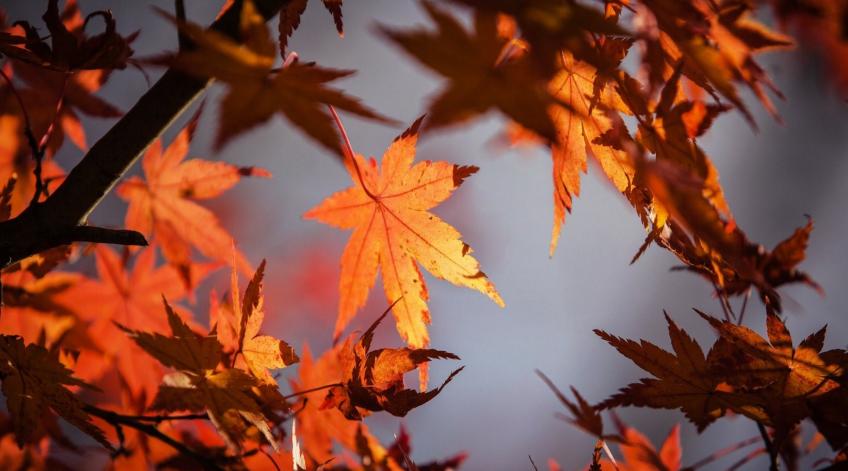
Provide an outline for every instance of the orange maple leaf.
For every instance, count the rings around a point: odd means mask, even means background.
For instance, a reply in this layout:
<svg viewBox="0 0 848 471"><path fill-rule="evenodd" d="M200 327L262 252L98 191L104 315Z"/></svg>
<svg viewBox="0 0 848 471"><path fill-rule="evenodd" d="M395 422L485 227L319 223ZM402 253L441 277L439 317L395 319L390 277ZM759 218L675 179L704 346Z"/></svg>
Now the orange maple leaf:
<svg viewBox="0 0 848 471"><path fill-rule="evenodd" d="M145 153L142 163L145 178L131 177L119 186L117 192L120 197L129 202L125 223L127 227L149 236L154 233L167 260L179 270L189 286L195 281L190 278L191 248L195 247L200 253L214 260L226 261L233 238L220 224L214 213L194 201L216 197L233 186L244 176L256 176L268 178L272 175L265 169L253 167L239 167L228 163L193 159L185 160L199 117L199 111L168 147L163 150L161 140L156 140ZM253 270L241 251L236 251L236 258L239 269L248 275Z"/></svg>
<svg viewBox="0 0 848 471"><path fill-rule="evenodd" d="M85 130L80 120L80 115L102 118L116 118L124 114L118 108L94 94L106 83L110 75L108 71L100 70L84 70L66 76L60 72L45 70L29 64L16 64L14 70L28 86L19 90L30 117L34 133L38 136L42 136L50 129L50 134L47 144L48 154L54 155L63 144L66 136L79 149L86 150L88 144Z"/></svg>
<svg viewBox="0 0 848 471"><path fill-rule="evenodd" d="M675 63L683 57L686 62L684 73L704 90L713 93L717 91L739 109L750 123L754 123L753 116L744 103L736 87L736 81L746 84L769 112L779 119L777 111L763 89L763 85L781 97L779 92L763 69L753 60L756 54L773 49L792 47L793 43L789 37L770 30L764 25L751 19L752 4L739 2L718 7L712 2L700 0L682 2L675 0L652 0L644 3L646 9L642 14L652 16L648 22L657 25L660 31L655 31L661 62Z"/></svg>
<svg viewBox="0 0 848 471"><path fill-rule="evenodd" d="M307 458L315 464L326 462L334 457L333 448L334 442L338 443L352 451L358 450L358 433L363 436L377 459L385 457L387 452L375 437L369 433L367 426L363 423L346 419L337 408L319 409L326 394L325 390L306 391L338 383L344 378L346 369L353 361L350 341L336 345L315 360L308 345L304 345L297 381L291 381L293 389L297 392L302 392L306 400L302 410L297 415L297 432Z"/></svg>
<svg viewBox="0 0 848 471"><path fill-rule="evenodd" d="M596 69L592 66L575 58L571 54L563 53L561 59L561 68L550 84L551 93L570 106L568 110L561 106L553 106L551 114L557 129L557 140L552 149L554 194L554 221L549 252L552 256L557 245L566 212L571 210L573 197L579 195L581 172L586 172L587 156L593 156L617 190L623 192L631 185L633 178L633 168L625 152L599 142L603 134L612 129L611 119L605 113L609 108L624 109L625 105L617 94L613 93L612 88L599 80Z"/></svg>
<svg viewBox="0 0 848 471"><path fill-rule="evenodd" d="M295 363L299 360L292 347L283 341L271 336L258 334L265 317L262 283L264 275L265 261L263 260L246 288L242 301L239 303L238 276L234 266L231 277L231 290L232 300L227 309L223 306L216 310L217 316L216 334L225 350L229 350L235 355L241 354L248 369L254 376L268 384L277 384L267 370L284 368Z"/></svg>
<svg viewBox="0 0 848 471"><path fill-rule="evenodd" d="M261 403L263 398L259 396L260 381L243 370L235 368L218 369L221 359L222 347L215 336L202 336L193 331L163 298L164 305L172 336L134 330L118 325L141 349L164 365L177 370L165 376L151 407L155 410L174 411L184 410L195 411L205 411L228 445L239 449L247 428L246 424L253 425L276 450L277 445ZM275 386L272 393L281 400Z"/></svg>
<svg viewBox="0 0 848 471"><path fill-rule="evenodd" d="M137 399L144 392L147 399L152 398L160 382L162 370L154 360L146 355L117 328L115 322L135 330L165 331L168 325L167 320L162 314L162 296L175 300L185 297L187 292L176 270L169 266L155 267L155 249L151 247L140 251L131 270L127 266L126 260L121 260L113 250L99 244L95 249L96 263L99 280L83 280L71 287L63 296L63 301L78 314L82 320L90 322L88 333L107 364L113 365L126 383L131 396ZM193 277L199 281L212 269L207 265L193 265Z"/></svg>
<svg viewBox="0 0 848 471"><path fill-rule="evenodd" d="M344 344L353 354L345 357L344 372L344 379L340 385L335 386L329 390L322 406L324 408L335 406L350 420L360 420L371 411L385 411L396 416L403 417L410 411L428 402L437 396L444 388L464 367L454 370L440 386L425 392L422 380L422 392L418 392L405 387L403 375L411 371L425 368L432 359L460 359L455 354L441 350L404 348L382 348L371 351L371 344L375 330L393 306L389 307L362 335L354 346L349 340ZM426 378L426 373L420 375Z"/></svg>
<svg viewBox="0 0 848 471"><path fill-rule="evenodd" d="M505 305L494 286L480 269L478 261L471 256L471 248L461 240L457 230L428 211L449 197L465 178L477 171L476 167L459 166L445 162L424 161L413 165L416 144L421 118L390 145L383 157L381 170L373 158L367 160L361 155L351 155L344 161L355 186L332 195L303 216L308 219L314 219L339 228L354 230L342 257L341 267L339 312L334 333L335 340L364 303L380 269L388 302L399 300L393 309L400 335L410 346L422 348L430 342L426 327L430 320L427 289L416 262L420 263L434 276L484 293L500 306Z"/></svg>
<svg viewBox="0 0 848 471"><path fill-rule="evenodd" d="M60 296L82 278L77 273L50 273L40 279L25 270L0 275L0 281L3 285L2 301L3 305L0 321L0 333L18 335L28 342L35 342L41 338L46 345L52 345L74 326L77 320L71 310L62 305Z"/></svg>
<svg viewBox="0 0 848 471"><path fill-rule="evenodd" d="M9 65L14 64L14 71L23 81L18 91L27 110L34 135L41 137L51 128L51 133L47 142L47 155L52 155L62 146L65 135L78 147L83 150L87 147L85 131L80 121L79 114L104 118L120 117L122 113L119 109L93 94L109 79L111 69L104 68L69 71L46 68L11 54ZM78 41L85 42L85 30L86 21L75 0L67 0L60 16L52 19L54 29L61 29L65 43ZM0 18L0 34L12 39L23 40L28 31L22 22L8 28ZM114 32L109 38L121 40ZM131 42L135 35L125 38ZM11 76L12 69L5 71Z"/></svg>
<svg viewBox="0 0 848 471"><path fill-rule="evenodd" d="M650 440L637 430L619 422L618 427L623 440L618 446L623 457L623 461L615 464L605 458L601 463L601 469L607 471L678 471L681 467L681 460L682 454L680 440L680 426L676 425L672 428L661 446L660 450L656 450Z"/></svg>

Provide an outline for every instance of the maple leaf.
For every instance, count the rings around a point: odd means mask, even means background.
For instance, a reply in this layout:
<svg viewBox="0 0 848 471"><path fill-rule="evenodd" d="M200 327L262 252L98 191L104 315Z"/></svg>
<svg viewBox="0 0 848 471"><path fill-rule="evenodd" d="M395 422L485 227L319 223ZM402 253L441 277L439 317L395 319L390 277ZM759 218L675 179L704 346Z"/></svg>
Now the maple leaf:
<svg viewBox="0 0 848 471"><path fill-rule="evenodd" d="M42 67L63 71L94 69L124 69L133 52L129 45L130 39L117 34L115 21L110 10L100 10L90 14L89 18L101 17L105 25L105 31L91 37L85 36L81 28L77 31L71 31L62 20L58 7L58 0L49 0L47 10L42 17L50 34L51 42L50 46L40 37L38 30L25 21L17 22L25 31L25 38L0 32L0 52L10 57Z"/></svg>
<svg viewBox="0 0 848 471"><path fill-rule="evenodd" d="M808 217L807 224L798 228L788 237L779 243L770 251L765 251L757 260L758 269L763 275L768 285L772 287L778 287L784 284L800 282L806 284L821 293L822 289L809 275L797 269L798 265L806 258L805 254L813 227L813 219ZM741 292L739 288L734 288L734 292Z"/></svg>
<svg viewBox="0 0 848 471"><path fill-rule="evenodd" d="M713 118L709 117L710 113L720 113L724 108L715 106L707 107L703 102L678 99L680 91L680 80L684 69L681 64L675 70L663 88L660 98L653 107L654 116L648 121L640 123L637 140L655 155L657 160L663 162L670 162L686 170L703 184L702 192L704 199L711 203L722 217L728 220L732 224L732 215L720 184L718 172L708 157L695 141L696 137ZM638 100L635 96L639 91L618 89L631 102ZM664 214L674 210L666 208L657 208L657 213ZM663 216L657 216L658 226L663 224Z"/></svg>
<svg viewBox="0 0 848 471"><path fill-rule="evenodd" d="M743 102L734 82L741 82L747 85L761 101L766 109L777 118L777 111L763 90L763 85L780 95L764 71L754 60L755 53L778 48L787 48L793 45L790 38L772 31L749 17L751 5L744 2L731 2L721 5L699 0L680 2L673 0L649 0L643 2L661 32L659 47L664 60L674 64L682 57L686 59L687 66L684 71L687 76L711 93L715 89L738 108L753 125L753 117Z"/></svg>
<svg viewBox="0 0 848 471"><path fill-rule="evenodd" d="M116 322L130 329L164 331L167 327L166 319L161 315L161 296L175 300L185 297L187 292L178 272L169 266L155 267L155 248L151 247L139 251L130 270L126 259L122 260L113 250L99 244L95 249L95 260L99 279L85 279L69 288L63 298L65 304L73 309L82 320L89 322L88 332L93 342L93 348L102 355L103 361L115 367L124 381L131 396L135 398L151 398L155 393L161 378L162 370L155 361L146 355L115 326ZM193 277L199 281L212 269L204 265L193 265Z"/></svg>
<svg viewBox="0 0 848 471"><path fill-rule="evenodd" d="M388 458L393 459L396 466L400 466L401 469L411 471L446 471L458 469L468 457L467 453L461 452L444 460L437 461L419 464L413 462L410 458L412 453L411 440L411 436L402 422L399 431L395 436L395 441L388 447ZM383 465L388 469L392 469L387 458ZM374 463L379 463L375 457L368 455Z"/></svg>
<svg viewBox="0 0 848 471"><path fill-rule="evenodd" d="M576 402L569 400L544 373L539 370L535 371L556 396L559 401L569 410L574 418L566 418L569 422L588 433L601 439L613 439L616 437L605 437L603 431L603 421L598 411L587 402L572 385L571 390L576 399Z"/></svg>
<svg viewBox="0 0 848 471"><path fill-rule="evenodd" d="M114 118L122 116L122 111L114 105L94 94L110 79L110 73L102 70L85 70L66 76L59 72L43 69L27 64L16 64L15 71L26 84L19 92L30 116L33 132L40 137L51 130L47 144L47 153L53 156L62 146L66 137L79 149L86 150L88 146L86 132L80 120L81 115L99 118Z"/></svg>
<svg viewBox="0 0 848 471"><path fill-rule="evenodd" d="M79 148L85 150L87 146L85 130L80 122L79 114L103 118L119 117L123 114L118 108L93 94L110 78L111 70L107 69L66 71L48 69L26 62L14 61L14 72L26 86L17 89L27 110L33 132L37 136L44 136L50 131L47 147L47 155L53 155L62 145L66 135ZM83 37L86 22L75 0L65 1L64 8L60 17L63 27L78 37ZM4 30L11 34L23 34L22 28L15 27ZM126 40L132 40L134 35Z"/></svg>
<svg viewBox="0 0 848 471"><path fill-rule="evenodd" d="M349 342L339 343L325 352L318 359L313 359L310 348L305 344L298 370L298 381L291 380L293 390L303 395L306 400L296 418L298 435L308 462L314 466L334 459L333 444L338 443L348 450L356 452L362 446L357 441L357 435L362 434L368 442L373 457L381 461L387 452L370 432L364 423L347 420L337 408L319 408L326 394L323 389L328 385L340 383L352 364L352 349Z"/></svg>
<svg viewBox="0 0 848 471"><path fill-rule="evenodd" d="M444 200L469 176L477 171L477 167L465 167L442 162L423 161L413 165L416 144L421 123L420 118L390 145L382 159L382 171L378 170L375 160L351 155L346 160L346 166L355 186L332 195L303 216L308 219L314 219L342 229L355 229L342 255L339 312L334 332L335 340L365 302L380 267L386 296L389 302L398 301L393 309L400 335L411 347L424 347L430 342L426 327L430 320L427 289L416 262L420 263L434 276L484 293L500 306L504 304L493 285L479 268L479 262L472 257L470 247L461 241L459 231L428 211Z"/></svg>
<svg viewBox="0 0 848 471"><path fill-rule="evenodd" d="M580 194L580 173L586 171L587 155L593 156L617 190L623 192L632 184L634 171L625 152L600 142L603 135L613 128L607 112L613 109L624 109L624 104L594 67L563 52L561 58L561 68L550 84L551 93L569 105L567 109L560 106L553 106L551 114L557 129L557 140L552 148L554 195L554 221L550 246L550 255L554 254L566 213L571 211L573 197Z"/></svg>
<svg viewBox="0 0 848 471"><path fill-rule="evenodd" d="M682 454L680 440L680 426L676 425L670 430L659 450L654 447L647 437L634 428L617 421L620 435L624 439L618 444L623 458L623 462L613 463L606 459L601 462L601 469L605 470L636 471L678 471L681 467L681 460Z"/></svg>
<svg viewBox="0 0 848 471"><path fill-rule="evenodd" d="M674 353L668 352L647 341L638 342L613 336L601 330L595 330L596 334L640 367L655 376L629 385L596 407L603 409L621 406L631 406L674 409L680 408L689 420L693 422L700 432L730 409L738 412L752 401L745 396L736 393L716 376L698 343L679 327L666 315L669 333Z"/></svg>
<svg viewBox="0 0 848 471"><path fill-rule="evenodd" d="M432 349L410 349L412 348L370 350L374 331L390 310L391 306L362 335L356 345L351 347L353 354L346 357L348 363L343 367L345 374L342 384L330 389L321 408L337 407L348 420L362 420L363 411L386 411L393 415L403 417L411 410L428 402L438 395L444 388L464 367L454 370L440 386L425 392L418 392L404 387L403 375L434 359L460 359L451 352Z"/></svg>
<svg viewBox="0 0 848 471"><path fill-rule="evenodd" d="M230 447L240 448L240 439L246 434L246 424L254 426L270 444L276 448L276 441L272 433L254 390L260 388L261 382L244 371L234 368L227 368L221 371L215 371L222 357L222 346L214 336L202 336L194 332L163 299L168 322L172 333L170 337L155 333L141 332L120 326L143 350L164 365L179 370L165 376L151 406L154 410L177 411L205 411Z"/></svg>
<svg viewBox="0 0 848 471"><path fill-rule="evenodd" d="M843 39L844 24L840 21L845 15L848 6L839 1L825 0L807 0L796 2L782 2L772 1L773 10L781 25L785 29L792 29L806 50L812 50L825 61L828 69L826 76L837 88L843 95L848 88L848 70L845 59L848 55L848 44Z"/></svg>
<svg viewBox="0 0 848 471"><path fill-rule="evenodd" d="M62 337L78 323L72 311L63 304L62 294L82 278L76 273L51 273L41 278L37 278L29 272L23 270L16 273L3 273L0 277L3 287L2 297L3 311L0 321L0 333L20 336L27 342L35 342L41 338L46 345L51 345Z"/></svg>
<svg viewBox="0 0 848 471"><path fill-rule="evenodd" d="M301 18L308 4L308 0L293 0L286 3L280 11L278 25L278 34L279 51L282 58L286 59L287 54L286 50L288 45L288 41L296 29L300 26Z"/></svg>
<svg viewBox="0 0 848 471"><path fill-rule="evenodd" d="M281 55L285 60L288 40L299 26L301 17L307 6L308 0L294 0L289 2L281 9L279 19L279 46ZM343 0L322 0L324 6L331 14L339 36L344 36L344 32L342 16L342 6Z"/></svg>
<svg viewBox="0 0 848 471"><path fill-rule="evenodd" d="M240 27L244 44L236 42L215 31L206 30L196 24L178 21L163 11L196 46L192 51L182 51L165 62L191 75L220 80L228 85L227 94L222 98L215 147L219 149L234 136L268 120L278 112L321 145L340 154L339 137L332 125L326 104L372 120L391 122L339 90L326 86L330 82L351 75L351 71L336 70L295 62L274 70L275 45L271 39L263 18L256 10L252 2L248 0L242 3Z"/></svg>
<svg viewBox="0 0 848 471"><path fill-rule="evenodd" d="M180 273L189 288L197 281L191 278L191 248L195 247L202 254L214 260L226 261L233 238L221 225L213 212L195 202L216 197L234 186L243 176L254 176L270 178L271 174L265 169L254 167L240 167L224 162L215 162L195 158L186 160L190 144L200 116L200 110L164 150L161 140L154 141L145 153L142 162L145 178L131 177L118 186L117 194L129 203L125 221L127 228L138 231L148 237L155 234L165 257ZM251 265L240 251L235 251L236 262L241 272L252 273Z"/></svg>
<svg viewBox="0 0 848 471"><path fill-rule="evenodd" d="M718 333L724 343L717 353L715 362L719 364L726 381L738 389L758 396L769 418L767 423L775 428L778 436L775 440L780 443L800 420L810 415L809 403L842 387L836 379L845 374L844 365L827 361L819 353L824 336L823 330L818 333L820 340L812 339L794 347L791 335L782 320L772 312L768 312L766 318L768 341L747 327L720 320L696 310Z"/></svg>
<svg viewBox="0 0 848 471"><path fill-rule="evenodd" d="M768 341L747 327L727 321L721 321L696 310L720 335L706 357L696 342L667 317L674 355L642 340L641 344L596 331L599 335L642 368L652 373L657 379L644 379L639 383L632 384L596 407L602 408L631 405L659 408L680 408L700 431L728 410L744 415L760 424L774 429L772 440L776 449L780 451L802 419L811 418L819 425L835 448L848 442L848 431L845 426L844 408L835 404L844 404L845 396L843 385L848 358L843 349L820 353L825 335L824 328L794 347L790 333L781 320L771 311L767 312Z"/></svg>
<svg viewBox="0 0 848 471"><path fill-rule="evenodd" d="M0 148L0 181L16 173L19 181L13 194L12 205L12 214L17 215L29 204L35 190L34 161L31 157L31 147L22 143L25 132L26 117L33 134L37 140L44 140L46 158L42 164L42 177L48 191L52 193L64 177L64 172L51 158L60 148L67 137L80 149L86 149L86 135L79 118L80 114L105 118L121 116L121 110L93 94L105 83L109 76L109 70L82 70L70 72L47 69L25 62L14 60L4 64L4 73L11 78L21 78L15 87L16 93L5 81L0 87L0 133L3 137L3 144ZM74 34L82 34L84 20L74 0L66 2L61 19L66 28ZM0 17L0 29L7 34L20 37L23 33L19 26L7 27L4 17ZM25 115L20 105L26 109Z"/></svg>
<svg viewBox="0 0 848 471"><path fill-rule="evenodd" d="M0 335L0 378L7 408L11 417L17 442L20 447L38 437L46 411L51 410L107 448L112 448L99 428L92 424L89 416L83 409L84 404L69 391L66 386L92 387L82 381L73 377L71 371L64 366L45 348L32 344L24 344L23 338L16 336Z"/></svg>
<svg viewBox="0 0 848 471"><path fill-rule="evenodd" d="M620 36L628 34L608 17L596 9L584 6L574 1L542 0L450 0L456 3L473 7L478 14L484 11L501 13L513 18L529 46L530 54L536 66L549 76L555 72L558 67L560 53L565 50L595 64L601 62L604 58L595 53L594 43L590 38L592 34L599 35L603 34Z"/></svg>
<svg viewBox="0 0 848 471"><path fill-rule="evenodd" d="M12 433L8 433L0 437L0 465L5 469L15 469L20 470L24 469L41 470L48 469L48 463L56 465L55 461L48 458L46 453L42 444L48 442L48 438L43 438L41 443L33 444L25 444L22 448L17 444Z"/></svg>
<svg viewBox="0 0 848 471"><path fill-rule="evenodd" d="M411 453L411 437L402 423L399 431L395 436L395 441L389 446L388 453L379 454L375 455L367 436L362 431L362 425L357 430L357 452L360 462L367 464L363 469L370 471L449 471L458 469L467 458L467 453L459 453L445 460L419 464L414 462L410 457ZM331 470L350 469L346 467L325 468Z"/></svg>
<svg viewBox="0 0 848 471"><path fill-rule="evenodd" d="M744 293L753 286L758 290L763 301L769 308L779 312L781 308L780 296L775 290L783 284L801 282L819 291L821 287L805 273L796 268L803 259L808 239L813 226L810 220L804 227L797 230L787 239L776 246L775 254L750 241L745 234L732 220L728 221L709 196L710 183L674 162L659 160L639 163L638 178L650 191L666 215L670 232L660 233L655 230L648 237L649 241L654 240L674 253L686 264L688 269L702 275L712 281L722 295L734 295Z"/></svg>
<svg viewBox="0 0 848 471"><path fill-rule="evenodd" d="M547 110L557 100L548 92L547 77L539 73L525 57L503 61L504 51L511 42L499 34L497 15L480 11L474 17L474 31L470 34L458 20L426 1L422 5L437 26L437 31L419 30L404 31L381 27L381 33L424 65L449 79L447 86L430 101L428 127L435 128L458 124L495 108L511 119L552 142L556 141L556 129Z"/></svg>
<svg viewBox="0 0 848 471"><path fill-rule="evenodd" d="M263 259L246 289L242 301L239 303L238 276L234 267L231 276L231 302L230 309L219 309L216 330L218 339L225 349L232 351L234 355L241 354L250 372L259 379L267 383L276 385L274 378L268 373L267 369L282 369L295 363L299 360L291 346L283 341L267 335L259 335L259 331L264 319L264 296L262 291L265 263Z"/></svg>

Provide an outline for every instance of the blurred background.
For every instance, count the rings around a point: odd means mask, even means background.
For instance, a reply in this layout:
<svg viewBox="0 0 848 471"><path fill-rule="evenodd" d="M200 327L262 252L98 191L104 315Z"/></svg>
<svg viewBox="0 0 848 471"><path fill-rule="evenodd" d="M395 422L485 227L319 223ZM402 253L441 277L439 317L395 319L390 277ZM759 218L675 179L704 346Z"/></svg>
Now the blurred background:
<svg viewBox="0 0 848 471"><path fill-rule="evenodd" d="M466 469L531 469L528 454L541 466L552 457L567 469L581 469L590 459L593 439L553 416L563 408L533 371L540 368L564 389L573 384L591 403L603 400L618 388L643 376L638 368L591 333L594 328L669 348L663 310L708 348L715 336L691 308L721 313L708 284L694 275L668 271L678 261L660 249L652 248L633 266L628 265L645 234L628 205L591 165L555 255L547 257L552 215L551 161L545 149L513 151L491 144L505 123L499 116L489 115L471 125L422 137L417 158L477 165L482 169L435 212L460 230L507 304L503 310L480 294L429 277L432 346L459 354L466 369L438 398L402 419L413 435L413 460L424 462L464 450L470 454ZM845 347L848 324L844 306L848 305L848 252L845 248L848 159L848 107L826 80L821 65L803 50L763 57L765 67L788 98L778 104L785 123L777 124L748 97L760 130L755 132L737 112L723 116L701 142L717 166L736 220L752 239L771 247L812 216L816 225L803 268L823 286L826 297L800 286L784 288L788 325L797 340L828 323L828 347ZM234 140L219 153L212 152L219 89L214 86L189 155L270 169L273 180L248 179L211 204L253 263L268 258L265 331L291 342L300 353L307 342L315 353L328 349L337 308L338 261L349 234L301 218L302 214L332 193L350 185L350 178L337 160L278 117ZM302 58L329 67L358 70L355 76L340 83L342 89L405 125L393 128L342 116L356 152L379 157L392 139L426 109L427 100L442 82L375 34L376 23L402 27L427 24L417 1L367 0L344 5L345 38L339 38L325 9L317 2L311 3L288 47ZM619 415L659 444L675 423L682 423L683 465L691 464L720 448L758 434L752 422L742 419L721 421L699 435L678 412L625 409ZM171 1L123 2L79 0L83 12L111 7L123 33L142 30L133 47L140 58L176 48L176 32L150 7L173 8ZM127 110L150 85L140 72L129 69L117 73L99 95ZM3 1L10 18L39 23L46 1ZM96 224L121 226L126 205L111 195L91 217ZM387 305L379 286L348 331L365 328ZM379 413L365 420L384 442L391 441L402 420ZM212 20L221 2L187 2L189 19L204 25ZM193 310L203 320L207 288L227 289L223 270L203 285ZM401 345L390 322L380 327L376 345ZM113 121L85 120L90 145ZM748 324L762 331L764 312L757 301L748 307ZM58 155L64 167L69 169L83 153L67 144ZM431 383L439 383L456 365L445 361L432 366ZM724 469L744 453L717 463L714 469ZM286 369L282 381L296 376L296 369ZM151 84L163 71L150 69ZM165 135L168 142L178 125Z"/></svg>

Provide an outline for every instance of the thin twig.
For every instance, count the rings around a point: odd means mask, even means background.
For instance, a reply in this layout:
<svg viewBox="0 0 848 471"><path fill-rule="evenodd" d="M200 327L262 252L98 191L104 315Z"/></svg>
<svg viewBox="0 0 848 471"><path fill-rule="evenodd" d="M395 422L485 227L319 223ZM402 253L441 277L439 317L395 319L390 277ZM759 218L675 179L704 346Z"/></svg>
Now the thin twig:
<svg viewBox="0 0 848 471"><path fill-rule="evenodd" d="M728 296L727 295L722 293L720 296L722 301L726 306L730 314L732 319L735 320L737 319L737 316L730 301Z"/></svg>
<svg viewBox="0 0 848 471"><path fill-rule="evenodd" d="M186 13L184 0L175 0L175 9L176 17L179 23L182 24L186 22ZM181 28L177 28L178 36L178 47L180 52L186 51L189 46L190 42L187 36L186 36Z"/></svg>
<svg viewBox="0 0 848 471"><path fill-rule="evenodd" d="M721 291L715 281L711 281L716 295L719 300L724 315L727 322L731 322L731 316L724 302Z"/></svg>
<svg viewBox="0 0 848 471"><path fill-rule="evenodd" d="M738 450L756 443L762 438L759 436L754 436L714 452L708 456L685 468L687 469L694 470L718 460Z"/></svg>
<svg viewBox="0 0 848 471"><path fill-rule="evenodd" d="M61 110L64 105L64 99L67 88L69 73L63 73L62 84L59 96L55 107L54 108L54 116L38 143L40 153L43 155L45 149L48 141L59 120Z"/></svg>
<svg viewBox="0 0 848 471"><path fill-rule="evenodd" d="M47 126L44 133L38 141L38 146L32 157L35 159L35 166L32 170L33 175L35 175L35 190L29 203L31 207L41 199L41 195L47 194L47 188L44 183L44 179L41 174L41 169L44 162L44 153L47 152L47 143L52 135L57 123L59 122L59 115L62 111L62 107L65 103L65 91L68 87L68 73L62 74L62 88L59 92L59 97L56 101L56 105L53 109L53 118Z"/></svg>
<svg viewBox="0 0 848 471"><path fill-rule="evenodd" d="M89 405L85 405L83 409L89 414L102 419L117 429L120 425L132 428L141 432L166 444L180 453L196 461L207 469L224 470L223 464L240 459L236 457L222 457L216 459L194 450L183 443L176 440L160 431L156 426L135 420L114 412Z"/></svg>
<svg viewBox="0 0 848 471"><path fill-rule="evenodd" d="M751 296L751 288L749 288L746 292L743 301L738 318L738 323L740 326L743 322L744 317L748 304L748 302Z"/></svg>
<svg viewBox="0 0 848 471"><path fill-rule="evenodd" d="M62 79L62 84L56 104L54 108L54 114L52 119L44 133L38 141L33 157L35 161L35 166L33 171L35 179L36 188L30 203L31 206L37 204L40 200L41 196L47 194L46 184L43 178L42 173L43 163L48 143L58 122L63 105L68 81L69 73L64 73Z"/></svg>
<svg viewBox="0 0 848 471"><path fill-rule="evenodd" d="M43 183L41 179L41 164L43 151L36 138L33 131L29 114L21 96L11 79L0 66L0 74L7 84L19 107L24 120L24 133L32 154L36 164L34 171L36 179L36 189L31 204L38 201L41 194Z"/></svg>
<svg viewBox="0 0 848 471"><path fill-rule="evenodd" d="M153 416L137 415L122 415L122 417L128 420L135 420L141 422L145 422L160 423L169 421L184 420L208 420L209 418L208 414L203 413L201 414L169 415L157 415Z"/></svg>
<svg viewBox="0 0 848 471"><path fill-rule="evenodd" d="M266 456L270 461L276 470L277 471L281 471L281 469L274 458L266 451L265 450L260 448L258 452Z"/></svg>
<svg viewBox="0 0 848 471"><path fill-rule="evenodd" d="M747 455L736 462L728 468L728 471L734 471L740 468L754 459L759 456L763 454L767 453L765 448L759 448L754 450Z"/></svg>
<svg viewBox="0 0 848 471"><path fill-rule="evenodd" d="M307 394L318 391L338 386L342 386L342 383L334 383L326 385L312 388L306 390L300 391L284 396L283 395L283 399L288 399L301 396Z"/></svg>
<svg viewBox="0 0 848 471"><path fill-rule="evenodd" d="M304 397L303 401L301 403L301 407L295 411L291 412L290 417L294 421L298 415L299 414L305 410L308 404L308 398Z"/></svg>
<svg viewBox="0 0 848 471"><path fill-rule="evenodd" d="M769 471L778 471L779 469L777 458L777 451L774 446L774 444L769 435L765 427L761 422L757 422L757 427L759 431L765 446L765 449L769 456L770 462Z"/></svg>
<svg viewBox="0 0 848 471"><path fill-rule="evenodd" d="M129 453L125 446L125 436L123 428L120 424L113 424L118 440L118 446L112 454L112 458L114 459L119 456L128 456Z"/></svg>

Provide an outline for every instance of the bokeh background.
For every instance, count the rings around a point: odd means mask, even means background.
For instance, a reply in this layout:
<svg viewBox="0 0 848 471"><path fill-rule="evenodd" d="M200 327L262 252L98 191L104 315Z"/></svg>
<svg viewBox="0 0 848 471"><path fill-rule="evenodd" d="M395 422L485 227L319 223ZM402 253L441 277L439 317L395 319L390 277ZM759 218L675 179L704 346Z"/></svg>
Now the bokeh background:
<svg viewBox="0 0 848 471"><path fill-rule="evenodd" d="M552 216L551 162L545 149L509 150L491 143L505 123L499 116L491 115L473 124L422 137L418 158L477 165L482 169L436 212L460 230L507 303L503 310L481 295L429 277L432 345L459 354L467 369L435 400L402 420L413 435L413 459L423 462L464 450L470 454L466 469L531 469L529 454L540 466L553 457L567 469L581 469L589 460L593 439L553 416L563 408L533 372L540 368L562 387L574 385L591 401L598 402L641 375L639 369L591 333L596 327L624 337L648 339L668 349L663 309L707 347L715 336L690 308L720 313L709 285L694 275L670 271L677 259L652 247L634 266L627 265L644 238L643 229L624 201L591 165L554 257L547 256ZM752 239L771 247L812 215L817 225L803 267L825 288L824 298L804 287L786 287L788 326L798 339L827 323L830 329L826 347L845 347L848 265L846 205L848 201L848 106L829 85L816 58L802 50L765 57L765 66L788 98L778 104L785 123L777 124L748 97L760 128L756 132L735 112L720 118L701 143L716 164L738 223ZM212 152L218 87L207 93L207 109L191 148L191 156L265 167L275 175L272 180L247 180L211 204L254 264L267 257L266 331L293 343L299 352L307 342L315 353L329 348L337 304L338 262L348 234L301 218L302 214L328 195L351 184L340 163L279 118L244 134L218 153ZM384 114L408 124L425 111L427 99L442 83L375 33L376 24L408 27L427 23L417 2L409 0L360 0L344 5L345 38L338 38L329 15L317 1L310 5L289 46L304 60L359 72L339 85ZM678 412L628 410L619 415L659 444L674 423L682 423L683 464L691 464L715 450L757 434L754 424L745 420L724 420L699 435ZM84 12L111 7L122 32L142 31L133 47L140 58L176 48L176 31L150 7L173 8L172 1L79 1ZM378 157L401 130L342 116L357 152ZM127 110L150 85L140 72L130 69L117 73L100 95ZM37 25L46 1L0 1L13 19L28 19ZM97 224L121 226L125 205L111 195L91 217ZM377 288L350 330L365 328L386 306L382 290ZM400 420L380 413L365 420L387 443L397 431ZM212 21L220 1L189 1L189 19L202 24ZM378 345L400 345L398 337L389 321L379 330ZM90 144L109 128L110 121L87 120ZM760 332L764 314L758 302L753 302L745 316ZM82 152L66 145L58 157L67 169L82 156ZM438 382L456 365L444 361L432 366L433 383ZM226 286L223 271L203 285L203 289ZM201 320L206 313L203 290L194 309ZM715 464L714 469L725 469L743 453ZM149 70L151 84L162 70ZM293 368L283 373L284 380L297 374ZM165 134L168 141L178 127ZM752 470L765 465L755 461Z"/></svg>

